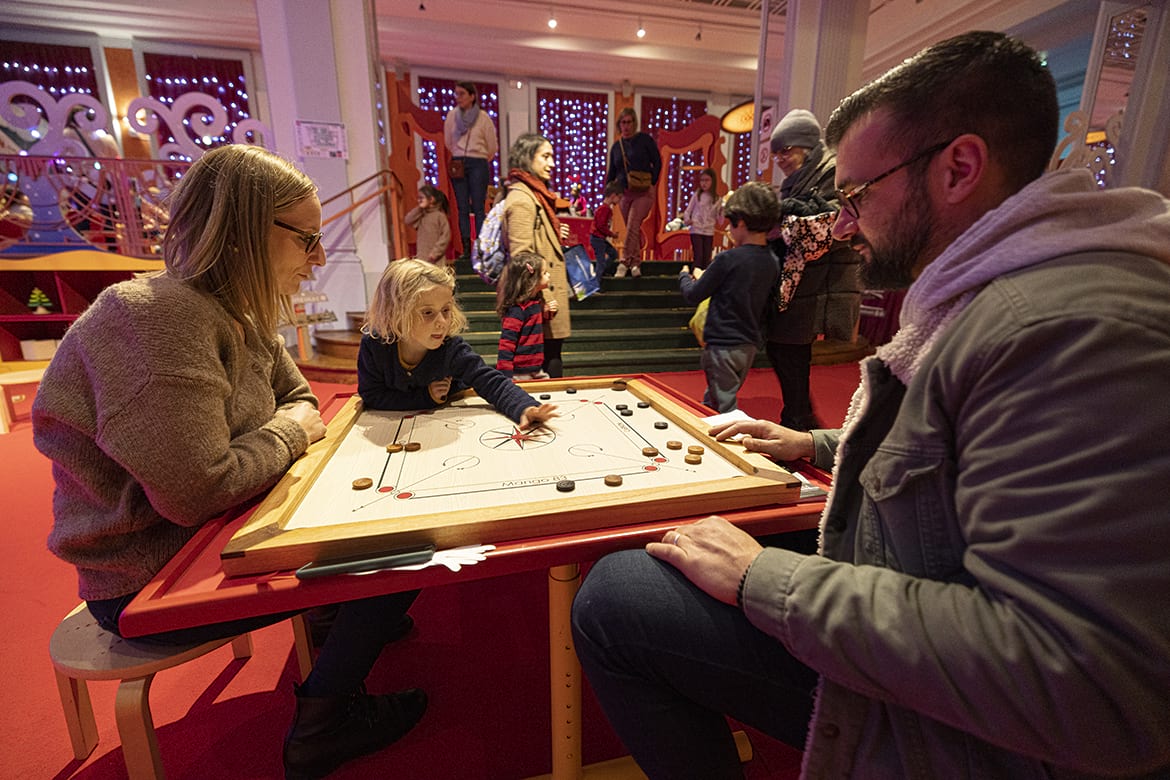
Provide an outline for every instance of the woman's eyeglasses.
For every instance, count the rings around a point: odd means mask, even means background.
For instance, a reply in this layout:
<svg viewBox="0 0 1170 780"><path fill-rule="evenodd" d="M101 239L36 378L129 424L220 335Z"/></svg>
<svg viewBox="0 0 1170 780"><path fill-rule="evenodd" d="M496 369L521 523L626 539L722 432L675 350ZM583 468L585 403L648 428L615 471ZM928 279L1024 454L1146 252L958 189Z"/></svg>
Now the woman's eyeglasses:
<svg viewBox="0 0 1170 780"><path fill-rule="evenodd" d="M273 225L297 234L301 240L305 242L305 250L306 254L311 254L319 245L325 234L321 231L313 233L303 231L279 220L274 220Z"/></svg>
<svg viewBox="0 0 1170 780"><path fill-rule="evenodd" d="M953 140L934 145L922 151L903 162L876 176L862 183L848 192L840 189L835 190L837 197L844 211L853 219L859 219L859 199L870 188L879 182L906 167L922 159L940 152L951 144Z"/></svg>

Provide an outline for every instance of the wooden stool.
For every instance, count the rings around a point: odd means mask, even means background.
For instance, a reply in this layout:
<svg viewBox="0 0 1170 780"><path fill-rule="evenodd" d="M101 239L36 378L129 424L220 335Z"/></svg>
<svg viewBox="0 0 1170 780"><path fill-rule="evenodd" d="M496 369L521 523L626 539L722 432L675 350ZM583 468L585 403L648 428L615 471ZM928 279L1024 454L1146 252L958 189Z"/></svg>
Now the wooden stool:
<svg viewBox="0 0 1170 780"><path fill-rule="evenodd" d="M0 371L0 435L10 432L15 414L14 404L10 392L10 388L25 385L39 385L44 373L44 368L15 371Z"/></svg>
<svg viewBox="0 0 1170 780"><path fill-rule="evenodd" d="M129 778L161 778L165 776L149 703L149 689L155 674L204 655L230 642L236 659L248 658L253 654L250 634L193 645L177 646L155 646L126 640L100 627L83 602L60 623L50 641L50 651L67 726L76 759L83 760L91 754L99 739L86 680L120 680L115 707L116 721ZM311 667L311 652L303 616L292 617L298 664L302 681Z"/></svg>

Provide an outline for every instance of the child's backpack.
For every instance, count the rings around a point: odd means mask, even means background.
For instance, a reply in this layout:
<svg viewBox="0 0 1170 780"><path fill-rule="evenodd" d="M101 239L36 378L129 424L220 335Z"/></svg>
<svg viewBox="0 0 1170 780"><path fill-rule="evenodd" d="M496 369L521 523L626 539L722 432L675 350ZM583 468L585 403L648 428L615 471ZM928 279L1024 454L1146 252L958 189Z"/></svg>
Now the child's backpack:
<svg viewBox="0 0 1170 780"><path fill-rule="evenodd" d="M506 198L502 198L486 215L472 250L471 260L473 268L485 283L495 286L509 258L507 247L505 224L505 204Z"/></svg>
<svg viewBox="0 0 1170 780"><path fill-rule="evenodd" d="M495 204L485 216L482 227L473 246L471 258L473 268L484 282L490 285L495 286L510 257L506 233L505 204L507 195ZM533 230L536 230L542 218L542 207L530 196L535 206L535 220ZM528 192L521 187L522 192Z"/></svg>

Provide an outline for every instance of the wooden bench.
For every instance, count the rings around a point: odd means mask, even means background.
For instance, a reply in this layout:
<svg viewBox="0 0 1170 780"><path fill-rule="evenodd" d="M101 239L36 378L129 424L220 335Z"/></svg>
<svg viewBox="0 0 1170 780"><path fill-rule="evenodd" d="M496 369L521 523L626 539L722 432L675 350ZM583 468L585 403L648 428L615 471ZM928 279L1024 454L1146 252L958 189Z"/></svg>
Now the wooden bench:
<svg viewBox="0 0 1170 780"><path fill-rule="evenodd" d="M74 754L79 761L87 758L97 745L98 734L86 680L120 680L115 707L116 720L128 776L132 779L165 777L149 702L149 689L155 673L203 656L231 642L236 659L251 657L252 651L250 634L185 646L158 646L126 640L100 627L83 602L66 616L50 639L50 654ZM298 666L303 681L312 665L310 641L304 616L292 617Z"/></svg>

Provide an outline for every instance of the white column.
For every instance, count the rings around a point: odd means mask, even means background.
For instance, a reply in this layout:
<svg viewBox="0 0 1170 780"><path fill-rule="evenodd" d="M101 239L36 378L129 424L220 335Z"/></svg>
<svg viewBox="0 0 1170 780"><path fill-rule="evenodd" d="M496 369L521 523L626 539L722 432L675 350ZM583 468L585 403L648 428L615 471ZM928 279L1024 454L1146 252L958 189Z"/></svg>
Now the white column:
<svg viewBox="0 0 1170 780"><path fill-rule="evenodd" d="M811 110L823 125L842 98L860 86L869 10L869 0L789 0L787 8L778 107L774 117L775 122L792 108L805 108Z"/></svg>
<svg viewBox="0 0 1170 780"><path fill-rule="evenodd" d="M382 93L377 90L380 68L372 0L255 0L275 151L295 161L317 183L322 201L341 192L385 166L377 130ZM319 270L311 289L327 294L329 301L321 306L336 312L338 323L324 326L346 329L345 312L365 310L368 287L376 281L389 258L384 214L377 201L370 202L325 227L326 268ZM346 158L305 156L296 136L297 121L344 125ZM377 188L375 181L350 197L339 198L324 208L325 219L349 206L363 194Z"/></svg>

